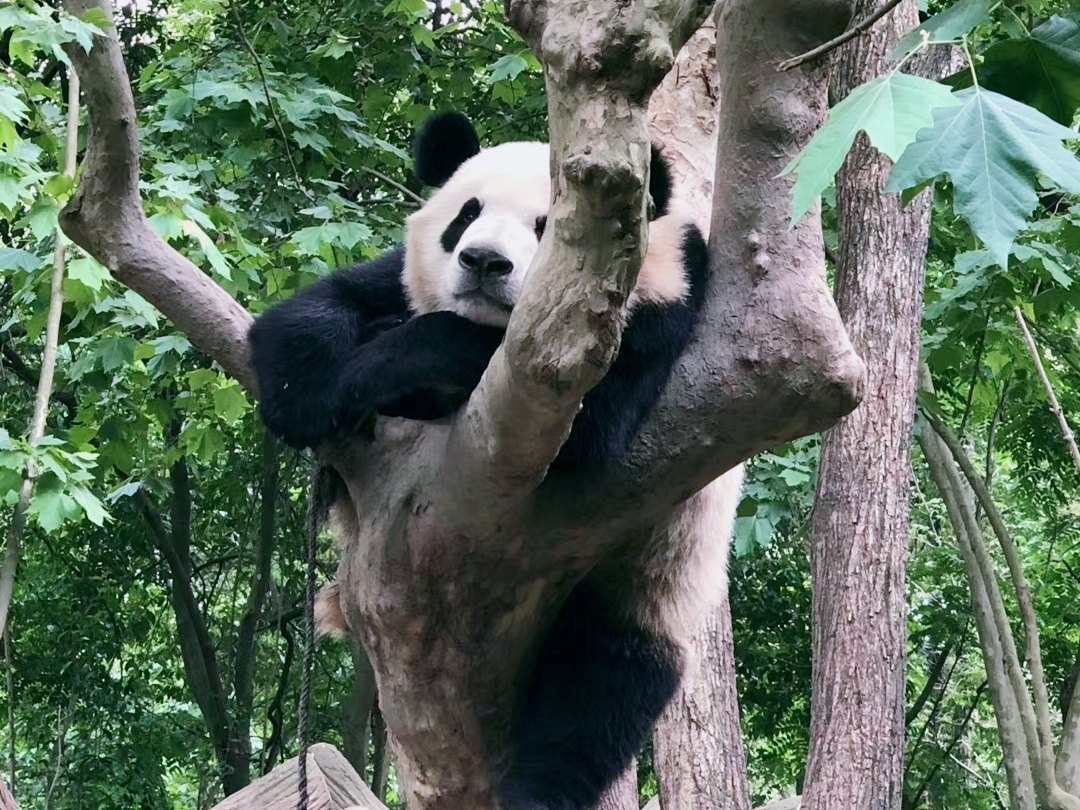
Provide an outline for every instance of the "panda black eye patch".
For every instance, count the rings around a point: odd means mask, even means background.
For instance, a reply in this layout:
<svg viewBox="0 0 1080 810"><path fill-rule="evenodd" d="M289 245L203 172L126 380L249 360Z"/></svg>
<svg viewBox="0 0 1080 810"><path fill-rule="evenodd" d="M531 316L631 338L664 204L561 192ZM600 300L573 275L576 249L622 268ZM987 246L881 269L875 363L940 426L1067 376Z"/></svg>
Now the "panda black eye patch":
<svg viewBox="0 0 1080 810"><path fill-rule="evenodd" d="M445 252L452 253L464 232L472 222L478 218L482 210L482 203L476 198L471 198L465 202L457 215L446 228L440 238L440 243Z"/></svg>
<svg viewBox="0 0 1080 810"><path fill-rule="evenodd" d="M541 239L546 227L547 221L547 215L536 217L534 228L538 241Z"/></svg>

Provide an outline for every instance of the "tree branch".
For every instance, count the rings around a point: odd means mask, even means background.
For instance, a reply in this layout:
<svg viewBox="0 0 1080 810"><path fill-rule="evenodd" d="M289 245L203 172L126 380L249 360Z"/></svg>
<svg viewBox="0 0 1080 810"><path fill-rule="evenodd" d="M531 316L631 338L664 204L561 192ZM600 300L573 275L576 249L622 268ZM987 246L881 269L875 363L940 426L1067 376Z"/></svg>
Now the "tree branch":
<svg viewBox="0 0 1080 810"><path fill-rule="evenodd" d="M27 385L36 389L39 384L39 374L34 372L22 359L9 343L5 342L0 345L0 352L7 362L15 376ZM51 398L63 404L67 410L69 419L73 421L76 415L78 405L78 401L75 394L69 391L53 391Z"/></svg>
<svg viewBox="0 0 1080 810"><path fill-rule="evenodd" d="M949 449L981 505L1002 548L1015 588L1026 633L1026 655L1035 693L1040 746L1052 747L1052 733L1049 712L1049 703L1041 655L1038 625L1030 590L1016 546L983 480L978 474L966 452L954 434L936 414L927 411L926 416L937 433Z"/></svg>
<svg viewBox="0 0 1080 810"><path fill-rule="evenodd" d="M191 583L187 541L190 524L190 493L186 484L186 470L181 459L172 468L173 493L170 500L172 528L166 526L145 488L140 487L136 495L141 510L150 528L155 544L168 564L172 582L172 598L181 644L181 650L189 687L202 713L223 773L226 768L229 745L229 717L215 649Z"/></svg>
<svg viewBox="0 0 1080 810"><path fill-rule="evenodd" d="M436 502L440 515L465 528L480 514L486 522L493 503L504 513L496 520L513 520L540 481L568 433L585 393L603 378L618 350L625 304L634 285L646 246L645 182L650 151L644 116L649 96L671 66L675 51L698 26L709 4L698 2L673 3L664 9L643 2L632 9L610 0L585 4L507 0L507 15L546 66L553 196L546 229L520 300L516 303L502 348L496 353L476 392L453 426L444 460L454 468L441 470L440 479L445 481Z"/></svg>
<svg viewBox="0 0 1080 810"><path fill-rule="evenodd" d="M271 583L271 567L277 536L275 519L278 489L279 447L276 440L264 429L262 444L262 473L260 487L260 522L254 549L254 567L247 604L239 625L234 660L234 680L235 709L233 738L247 748L250 733L256 652L257 627L262 614L265 598Z"/></svg>
<svg viewBox="0 0 1080 810"><path fill-rule="evenodd" d="M1064 438L1069 448L1075 469L1080 473L1080 454L1075 437L1059 403L1043 364L1036 344L1027 325L1026 320L1019 306L1013 306L1014 313L1039 375L1049 398L1052 411L1057 419Z"/></svg>
<svg viewBox="0 0 1080 810"><path fill-rule="evenodd" d="M910 810L916 810L923 795L962 737L965 730L981 700L983 694L988 686L988 681L984 680L979 686L963 719L956 727L949 743L943 753L927 775L909 803L905 801L904 806Z"/></svg>
<svg viewBox="0 0 1080 810"><path fill-rule="evenodd" d="M902 0L889 0L868 16L849 28L845 32L829 41L798 56L781 62L777 69L786 71L825 54L835 49L858 36L868 29L902 2Z"/></svg>
<svg viewBox="0 0 1080 810"><path fill-rule="evenodd" d="M936 657L927 678L926 683L918 696L906 713L905 718L905 725L909 725L917 718L923 707L929 699L940 680L946 663L952 648L952 644L950 640Z"/></svg>
<svg viewBox="0 0 1080 810"><path fill-rule="evenodd" d="M1030 752L1035 740L1033 714L1025 687L1021 684L1021 692L1017 693L1015 686L1018 678L1023 680L1007 620L1002 634L1000 618L1004 614L996 575L986 579L972 545L978 541L978 523L964 490L962 480L950 455L948 447L936 431L924 429L918 432L919 443L940 495L945 503L964 564L971 592L972 607L981 646L997 723L1010 795L1017 807L1035 807L1034 759ZM924 365L922 370L924 388L930 389L929 371ZM1025 721L1022 705L1026 700L1029 720Z"/></svg>
<svg viewBox="0 0 1080 810"><path fill-rule="evenodd" d="M65 46L83 82L90 124L82 176L77 192L59 216L64 233L110 270L117 279L133 289L166 315L198 347L239 380L249 392L258 393L246 336L252 317L201 270L170 247L153 231L144 213L139 188L139 152L137 119L133 99L114 26L108 25L105 37L97 36L89 54L74 44ZM112 7L106 0L65 0L65 8L76 17L95 7L112 19Z"/></svg>
<svg viewBox="0 0 1080 810"><path fill-rule="evenodd" d="M1061 738L1055 765L1056 778L1064 791L1080 796L1080 650L1078 650L1076 660L1068 678L1068 691L1064 693L1063 720Z"/></svg>

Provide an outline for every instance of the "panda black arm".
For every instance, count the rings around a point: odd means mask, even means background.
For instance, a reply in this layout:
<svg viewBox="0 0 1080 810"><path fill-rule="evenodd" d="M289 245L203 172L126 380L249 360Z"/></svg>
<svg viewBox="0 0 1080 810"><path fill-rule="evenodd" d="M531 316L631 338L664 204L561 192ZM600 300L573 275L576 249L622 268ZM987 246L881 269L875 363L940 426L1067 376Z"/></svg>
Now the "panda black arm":
<svg viewBox="0 0 1080 810"><path fill-rule="evenodd" d="M255 321L249 335L255 369L262 397L262 415L269 429L294 447L312 446L338 427L341 407L342 370L358 346L408 319L411 315L402 282L403 250L397 250L369 263L336 272L297 294L291 299L268 310Z"/></svg>
<svg viewBox="0 0 1080 810"><path fill-rule="evenodd" d="M633 311L623 334L619 354L601 383L587 394L567 440L553 465L556 470L596 464L621 457L625 453L645 418L660 396L680 355L692 336L703 304L708 277L708 252L701 233L694 225L684 228L681 252L689 289L686 298L668 305L640 304Z"/></svg>
<svg viewBox="0 0 1080 810"><path fill-rule="evenodd" d="M381 333L354 352L342 371L342 399L345 404L345 418L354 420L364 416L357 409L374 410L383 415L419 420L431 420L450 415L466 402L475 388L504 335L504 329L478 324L450 311L439 311L415 317L401 325Z"/></svg>

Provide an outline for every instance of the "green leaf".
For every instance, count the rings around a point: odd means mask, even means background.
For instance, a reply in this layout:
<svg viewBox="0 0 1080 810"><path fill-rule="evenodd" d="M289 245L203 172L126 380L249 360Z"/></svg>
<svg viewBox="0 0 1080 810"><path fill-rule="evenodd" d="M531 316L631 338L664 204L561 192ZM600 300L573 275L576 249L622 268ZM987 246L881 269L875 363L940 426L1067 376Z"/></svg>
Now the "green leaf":
<svg viewBox="0 0 1080 810"><path fill-rule="evenodd" d="M524 70L528 68L528 63L525 58L518 54L509 54L500 58L491 66L490 71L489 82L493 84L500 81L507 80L513 80Z"/></svg>
<svg viewBox="0 0 1080 810"><path fill-rule="evenodd" d="M32 252L20 249L6 248L0 248L0 271L5 273L9 271L30 272L44 265L44 261Z"/></svg>
<svg viewBox="0 0 1080 810"><path fill-rule="evenodd" d="M182 356L190 350L191 345L188 339L183 335L179 333L175 333L150 340L150 344L154 347L156 354L160 355L172 352L180 356Z"/></svg>
<svg viewBox="0 0 1080 810"><path fill-rule="evenodd" d="M18 124L24 122L29 109L23 102L19 96L18 89L14 84L0 84L0 114L13 122Z"/></svg>
<svg viewBox="0 0 1080 810"><path fill-rule="evenodd" d="M995 43L982 54L982 63L978 70L980 85L1032 106L1063 125L1070 125L1080 104L1080 16L1054 16L1024 36ZM950 81L956 87L968 87L972 82L970 71L964 70Z"/></svg>
<svg viewBox="0 0 1080 810"><path fill-rule="evenodd" d="M231 268L228 262L205 231L194 222L186 219L182 227L185 234L195 238L211 266L217 274L227 280L231 280Z"/></svg>
<svg viewBox="0 0 1080 810"><path fill-rule="evenodd" d="M902 37L886 57L888 61L900 61L918 47L922 40L924 31L928 36L928 42L950 42L958 40L978 25L989 21L993 3L989 0L961 0L928 19L922 24Z"/></svg>
<svg viewBox="0 0 1080 810"><path fill-rule="evenodd" d="M62 173L57 173L51 177L44 187L45 192L54 198L65 197L74 189L74 178Z"/></svg>
<svg viewBox="0 0 1080 810"><path fill-rule="evenodd" d="M102 526L110 516L100 500L87 489L83 487L75 487L70 490L70 494L82 509L88 519L97 526Z"/></svg>
<svg viewBox="0 0 1080 810"><path fill-rule="evenodd" d="M895 161L914 140L919 130L934 122L933 109L958 103L946 86L919 77L893 72L858 87L830 111L828 118L804 149L784 169L783 174L797 172L798 178L793 189L793 224L797 223L811 207L819 196L833 181L859 132L865 130L873 145Z"/></svg>
<svg viewBox="0 0 1080 810"><path fill-rule="evenodd" d="M112 278L107 268L88 256L72 259L67 265L67 273L70 278L80 282L93 291L98 292Z"/></svg>
<svg viewBox="0 0 1080 810"><path fill-rule="evenodd" d="M235 383L224 387L216 389L213 394L215 413L229 424L233 424L245 415L250 408L250 405L245 394Z"/></svg>
<svg viewBox="0 0 1080 810"><path fill-rule="evenodd" d="M1080 162L1061 142L1078 136L1032 108L994 92L973 88L955 93L962 106L941 107L934 112L934 126L921 131L894 166L886 191L898 192L943 174L949 176L955 188L955 207L990 250L999 266L1006 267L1011 245L1039 200L1034 187L1037 174L1042 174L1067 191L1080 194Z"/></svg>
<svg viewBox="0 0 1080 810"><path fill-rule="evenodd" d="M101 340L97 350L97 354L101 360L103 370L107 372L118 369L133 361L137 344L133 338L125 336L107 337Z"/></svg>
<svg viewBox="0 0 1080 810"><path fill-rule="evenodd" d="M34 516L42 529L50 534L56 532L61 526L65 520L76 518L82 513L78 504L70 494L58 489L45 489L37 493L29 505L28 513Z"/></svg>

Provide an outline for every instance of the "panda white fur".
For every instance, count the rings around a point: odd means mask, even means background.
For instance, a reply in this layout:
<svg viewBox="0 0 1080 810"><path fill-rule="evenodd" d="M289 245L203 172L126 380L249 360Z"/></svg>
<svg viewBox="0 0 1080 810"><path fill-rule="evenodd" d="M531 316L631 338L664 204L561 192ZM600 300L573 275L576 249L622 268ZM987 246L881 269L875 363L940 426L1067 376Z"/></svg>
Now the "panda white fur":
<svg viewBox="0 0 1080 810"><path fill-rule="evenodd" d="M270 430L295 447L315 446L336 433L353 429L373 414L430 420L450 415L467 400L499 344L544 229L550 198L548 145L520 142L481 149L472 124L453 112L430 118L415 142L416 176L439 190L406 223L406 246L374 261L334 273L258 318L250 335L265 420ZM645 541L602 562L572 592L542 644L535 666L516 701L509 768L500 778L501 803L509 810L586 810L633 759L690 665L691 641L707 611L725 593L727 549L742 481L738 467L681 505L668 524ZM698 227L673 201L669 168L654 148L649 188L657 218L650 224L648 251L632 296L619 354L604 380L587 395L569 436L552 467L552 475L621 457L658 398L696 324L708 278L707 250ZM344 628L336 584L319 598L322 624Z"/></svg>

